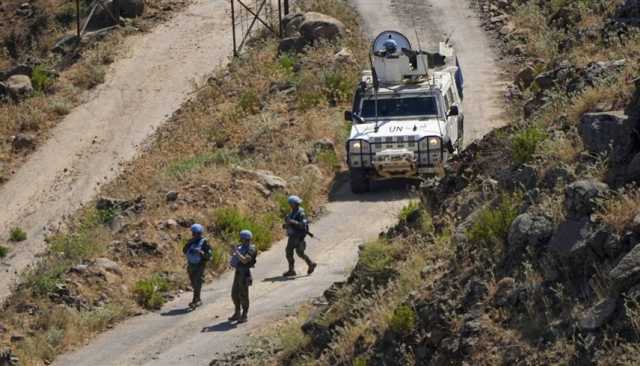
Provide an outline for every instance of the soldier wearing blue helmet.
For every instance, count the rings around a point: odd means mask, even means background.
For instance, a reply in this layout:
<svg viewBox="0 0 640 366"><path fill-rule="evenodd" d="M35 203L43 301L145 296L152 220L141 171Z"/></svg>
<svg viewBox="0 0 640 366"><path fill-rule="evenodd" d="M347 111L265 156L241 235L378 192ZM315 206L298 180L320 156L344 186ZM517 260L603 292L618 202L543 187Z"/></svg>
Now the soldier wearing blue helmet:
<svg viewBox="0 0 640 366"><path fill-rule="evenodd" d="M284 228L287 232L288 240L286 251L286 256L289 268L282 276L288 277L296 275L295 266L294 252L305 261L308 267L307 274L309 275L313 273L317 265L305 254L306 246L305 238L309 233L308 221L303 208L301 207L302 201L300 197L293 195L288 198L288 202L291 208L291 211L285 218Z"/></svg>
<svg viewBox="0 0 640 366"><path fill-rule="evenodd" d="M201 297L201 290L204 279L204 275L207 262L212 258L212 250L207 240L204 236L204 227L198 223L191 226L192 238L187 242L183 248L183 252L187 259L187 270L193 291L193 300L189 305L193 310L202 304Z"/></svg>
<svg viewBox="0 0 640 366"><path fill-rule="evenodd" d="M257 249L252 243L253 233L247 229L240 232L240 238L241 244L234 247L230 263L231 267L235 269L234 279L232 287L232 299L235 307L235 311L228 321L237 321L242 324L248 320L249 298L249 288L252 283L251 267L255 266L257 254Z"/></svg>

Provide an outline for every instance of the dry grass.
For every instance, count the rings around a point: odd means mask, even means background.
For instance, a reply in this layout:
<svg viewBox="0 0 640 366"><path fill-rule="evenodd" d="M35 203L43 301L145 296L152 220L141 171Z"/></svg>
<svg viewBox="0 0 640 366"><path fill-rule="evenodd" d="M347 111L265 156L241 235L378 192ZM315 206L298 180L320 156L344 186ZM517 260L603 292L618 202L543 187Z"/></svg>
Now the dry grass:
<svg viewBox="0 0 640 366"><path fill-rule="evenodd" d="M598 214L598 218L615 229L619 233L624 233L637 215L640 215L640 189L636 187L630 187L624 189L615 197L605 201L602 211Z"/></svg>

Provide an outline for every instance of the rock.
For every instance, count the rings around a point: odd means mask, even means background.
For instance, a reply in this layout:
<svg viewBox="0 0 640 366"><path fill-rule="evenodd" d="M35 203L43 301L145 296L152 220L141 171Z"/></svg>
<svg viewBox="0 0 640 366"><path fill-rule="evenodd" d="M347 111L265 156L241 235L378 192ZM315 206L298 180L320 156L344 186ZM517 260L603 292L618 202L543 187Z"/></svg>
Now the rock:
<svg viewBox="0 0 640 366"><path fill-rule="evenodd" d="M172 219L167 219L165 223L165 227L172 230L177 229L179 225L178 224L176 220Z"/></svg>
<svg viewBox="0 0 640 366"><path fill-rule="evenodd" d="M300 35L295 37L288 37L280 40L278 50L278 54L289 53L301 53L308 44Z"/></svg>
<svg viewBox="0 0 640 366"><path fill-rule="evenodd" d="M33 68L31 66L24 64L20 64L6 70L0 71L0 81L5 81L12 76L17 75L32 75Z"/></svg>
<svg viewBox="0 0 640 366"><path fill-rule="evenodd" d="M20 133L13 137L12 146L13 150L17 152L23 150L31 149L35 148L35 144L36 140L35 135L28 133Z"/></svg>
<svg viewBox="0 0 640 366"><path fill-rule="evenodd" d="M287 182L283 179L275 175L271 172L263 170L251 170L239 167L233 167L233 173L235 176L239 176L251 179L261 184L270 191L283 190L287 188Z"/></svg>
<svg viewBox="0 0 640 366"><path fill-rule="evenodd" d="M628 128L627 117L623 112L603 112L601 113L587 113L582 116L579 127L579 132L586 149L592 154L599 155L613 153L612 157L615 162L625 158L630 152L632 147L631 141L632 131Z"/></svg>
<svg viewBox="0 0 640 366"><path fill-rule="evenodd" d="M16 15L24 17L31 17L34 15L35 11L34 7L28 2L25 2L20 5L16 11Z"/></svg>
<svg viewBox="0 0 640 366"><path fill-rule="evenodd" d="M349 64L353 64L357 63L355 57L350 49L346 48L342 48L339 52L334 55L334 60L335 58L336 63L345 64L343 63Z"/></svg>
<svg viewBox="0 0 640 366"><path fill-rule="evenodd" d="M119 0L120 13L118 14L113 0L103 0L102 2L105 6L104 8L98 4L95 5L96 7L92 17L88 21L87 26L87 30L92 31L96 31L108 27L116 25L120 23L119 17L128 18L134 18L143 15L145 7L144 0ZM115 20L112 15L116 18Z"/></svg>
<svg viewBox="0 0 640 366"><path fill-rule="evenodd" d="M330 16L319 13L311 12L304 13L304 19L300 26L300 32L304 40L309 43L313 43L324 40L331 41L343 36L345 33L345 27L342 22Z"/></svg>
<svg viewBox="0 0 640 366"><path fill-rule="evenodd" d="M301 327L302 332L310 337L315 348L322 349L332 341L332 332L328 325L322 321L322 316L329 306L320 306L314 310L305 323Z"/></svg>
<svg viewBox="0 0 640 366"><path fill-rule="evenodd" d="M171 202L176 201L178 198L178 192L173 191L169 191L166 195L166 201Z"/></svg>
<svg viewBox="0 0 640 366"><path fill-rule="evenodd" d="M300 27L303 22L305 18L303 13L291 13L283 17L282 22L282 28L284 29L284 33L286 37L290 37L296 35L300 31Z"/></svg>
<svg viewBox="0 0 640 366"><path fill-rule="evenodd" d="M538 247L546 245L553 234L554 226L551 220L545 216L535 215L529 213L525 213L516 217L516 218L511 225L508 235L508 252L519 249L521 250L528 247Z"/></svg>
<svg viewBox="0 0 640 366"><path fill-rule="evenodd" d="M538 179L538 174L536 169L531 165L526 164L518 167L504 169L497 174L497 177L500 187L506 190L512 191L522 189L526 191L533 189L536 187Z"/></svg>
<svg viewBox="0 0 640 366"><path fill-rule="evenodd" d="M636 245L630 252L625 255L609 273L613 291L621 292L627 290L640 282L640 245Z"/></svg>
<svg viewBox="0 0 640 366"><path fill-rule="evenodd" d="M578 322L578 326L581 330L590 332L597 330L606 324L612 319L617 307L617 298L607 298L599 302L586 311L580 318Z"/></svg>
<svg viewBox="0 0 640 366"><path fill-rule="evenodd" d="M575 181L575 176L568 168L564 167L554 167L547 170L544 175L542 179L542 184L545 188L550 189L555 189L559 185L563 186L571 183Z"/></svg>
<svg viewBox="0 0 640 366"><path fill-rule="evenodd" d="M21 342L25 340L25 336L21 334L13 334L12 336L11 334L10 341L12 343L16 343Z"/></svg>
<svg viewBox="0 0 640 366"><path fill-rule="evenodd" d="M322 181L324 178L324 176L321 169L316 165L312 164L308 164L302 168L302 173L306 180L312 182L316 183Z"/></svg>
<svg viewBox="0 0 640 366"><path fill-rule="evenodd" d="M636 233L640 234L640 213L638 213L634 218L631 224L631 225L630 229L634 231Z"/></svg>
<svg viewBox="0 0 640 366"><path fill-rule="evenodd" d="M558 256L562 260L568 260L569 264L576 264L576 268L584 268L593 260L593 253L588 245L594 234L594 229L590 218L583 218L581 219L570 219L560 224L550 241L548 246L550 251Z"/></svg>
<svg viewBox="0 0 640 366"><path fill-rule="evenodd" d="M120 0L120 16L127 18L134 18L142 16L144 13L145 8L145 4L144 0Z"/></svg>
<svg viewBox="0 0 640 366"><path fill-rule="evenodd" d="M620 5L616 12L616 16L621 19L627 19L640 18L640 0L627 0L622 4Z"/></svg>
<svg viewBox="0 0 640 366"><path fill-rule="evenodd" d="M468 308L483 300L488 293L488 288L483 282L476 278L473 278L468 281L464 287L463 292L463 305Z"/></svg>
<svg viewBox="0 0 640 366"><path fill-rule="evenodd" d="M61 37L55 44L52 49L53 52L64 55L70 52L76 48L78 44L78 40L77 35L68 34Z"/></svg>
<svg viewBox="0 0 640 366"><path fill-rule="evenodd" d="M519 71L515 78L515 82L518 87L522 90L528 89L534 81L536 72L534 68L530 64Z"/></svg>
<svg viewBox="0 0 640 366"><path fill-rule="evenodd" d="M125 214L138 213L142 212L144 209L144 197L138 197L132 200L127 200L119 199L108 197L99 197L96 202L96 210L116 210L121 211Z"/></svg>
<svg viewBox="0 0 640 366"><path fill-rule="evenodd" d="M24 99L32 95L34 91L31 81L30 77L26 75L13 75L6 80L5 84L9 94L14 100L19 101Z"/></svg>
<svg viewBox="0 0 640 366"><path fill-rule="evenodd" d="M626 168L625 179L625 181L630 182L640 182L640 153L637 153Z"/></svg>
<svg viewBox="0 0 640 366"><path fill-rule="evenodd" d="M116 274L122 274L120 267L118 264L111 260L106 258L99 258L94 261L93 266L94 267L103 270L112 272Z"/></svg>
<svg viewBox="0 0 640 366"><path fill-rule="evenodd" d="M83 264L80 264L73 266L70 268L70 272L73 272L81 274L86 273L88 269L88 265Z"/></svg>
<svg viewBox="0 0 640 366"><path fill-rule="evenodd" d="M565 207L570 217L581 217L592 214L600 205L599 201L605 198L609 190L608 186L605 184L596 180L590 179L592 180L581 180L573 183L568 186L565 191Z"/></svg>
<svg viewBox="0 0 640 366"><path fill-rule="evenodd" d="M512 295L515 289L516 285L515 280L510 277L506 277L498 281L496 285L496 289L495 293L493 297L493 302L498 306L504 306L511 303Z"/></svg>
<svg viewBox="0 0 640 366"><path fill-rule="evenodd" d="M335 145L331 140L327 139L323 139L315 142L311 150L306 153L309 163L318 163L318 156L324 152L331 152L331 151L335 152Z"/></svg>

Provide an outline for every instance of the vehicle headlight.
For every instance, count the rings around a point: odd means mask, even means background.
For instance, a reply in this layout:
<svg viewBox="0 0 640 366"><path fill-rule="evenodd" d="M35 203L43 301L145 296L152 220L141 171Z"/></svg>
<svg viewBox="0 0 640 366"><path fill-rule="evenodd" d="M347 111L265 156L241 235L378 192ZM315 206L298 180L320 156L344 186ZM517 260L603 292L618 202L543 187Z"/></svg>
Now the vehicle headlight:
<svg viewBox="0 0 640 366"><path fill-rule="evenodd" d="M428 138L428 142L431 147L436 147L440 145L440 140L439 138L431 137L432 138Z"/></svg>
<svg viewBox="0 0 640 366"><path fill-rule="evenodd" d="M429 149L430 150L439 149L441 145L441 139L438 137L429 137L422 139L420 142L420 146L421 150L425 150Z"/></svg>
<svg viewBox="0 0 640 366"><path fill-rule="evenodd" d="M369 147L368 142L361 140L354 140L349 142L349 153L353 154L354 153L360 153L364 151L366 152L367 151Z"/></svg>

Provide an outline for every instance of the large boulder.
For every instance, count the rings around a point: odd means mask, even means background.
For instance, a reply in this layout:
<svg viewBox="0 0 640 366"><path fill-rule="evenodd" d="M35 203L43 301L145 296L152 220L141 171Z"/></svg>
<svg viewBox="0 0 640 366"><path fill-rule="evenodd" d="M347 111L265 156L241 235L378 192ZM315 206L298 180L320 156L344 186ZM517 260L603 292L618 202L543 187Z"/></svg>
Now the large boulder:
<svg viewBox="0 0 640 366"><path fill-rule="evenodd" d="M579 132L586 148L591 154L597 155L601 155L613 153L612 158L615 162L623 159L631 152L631 138L632 134L628 126L627 119L629 118L622 112L618 111L616 112L588 113L582 116L579 127Z"/></svg>
<svg viewBox="0 0 640 366"><path fill-rule="evenodd" d="M304 14L304 20L300 25L300 32L304 40L309 43L314 43L318 41L327 40L331 41L343 36L345 33L345 25L340 21L330 16L314 12L308 12Z"/></svg>
<svg viewBox="0 0 640 366"><path fill-rule="evenodd" d="M640 18L640 0L626 0L618 9L616 14L618 18L627 19Z"/></svg>
<svg viewBox="0 0 640 366"><path fill-rule="evenodd" d="M26 150L34 149L36 144L36 139L35 135L28 133L20 133L13 137L12 143L12 147L15 152Z"/></svg>
<svg viewBox="0 0 640 366"><path fill-rule="evenodd" d="M637 153L633 158L629 164L626 169L626 173L625 180L629 182L632 181L640 181L640 153Z"/></svg>
<svg viewBox="0 0 640 366"><path fill-rule="evenodd" d="M106 6L103 7L96 3L96 7L92 17L89 20L87 24L87 30L94 31L104 28L116 25L119 23L119 17L130 18L134 18L143 15L145 5L143 0L118 0L119 12L115 0L106 0L101 2ZM117 19L113 19L112 14Z"/></svg>
<svg viewBox="0 0 640 366"><path fill-rule="evenodd" d="M609 277L611 282L611 286L614 291L621 292L627 290L640 282L640 245L636 245L630 252L625 255L609 273Z"/></svg>
<svg viewBox="0 0 640 366"><path fill-rule="evenodd" d="M614 316L617 305L617 298L607 298L597 303L581 315L579 320L578 325L581 330L589 332L597 330L609 322Z"/></svg>
<svg viewBox="0 0 640 366"><path fill-rule="evenodd" d="M29 76L25 75L18 74L10 77L5 82L8 93L13 99L18 101L26 98L32 95L34 91L31 80Z"/></svg>
<svg viewBox="0 0 640 366"><path fill-rule="evenodd" d="M300 30L300 25L304 22L305 18L303 13L291 13L282 18L282 27L284 31L285 36L290 37L297 35Z"/></svg>
<svg viewBox="0 0 640 366"><path fill-rule="evenodd" d="M529 247L537 248L546 245L553 233L554 225L550 219L541 215L534 215L527 212L516 217L510 228L508 236L508 251L523 249Z"/></svg>
<svg viewBox="0 0 640 366"><path fill-rule="evenodd" d="M265 188L270 191L283 190L287 188L287 183L284 179L273 174L272 172L263 170L251 170L240 167L234 167L233 172L234 176L247 179L259 184Z"/></svg>
<svg viewBox="0 0 640 366"><path fill-rule="evenodd" d="M601 200L606 197L609 190L608 186L604 183L591 179L593 180L581 180L568 185L565 191L565 207L570 217L582 217L594 213L599 206Z"/></svg>

